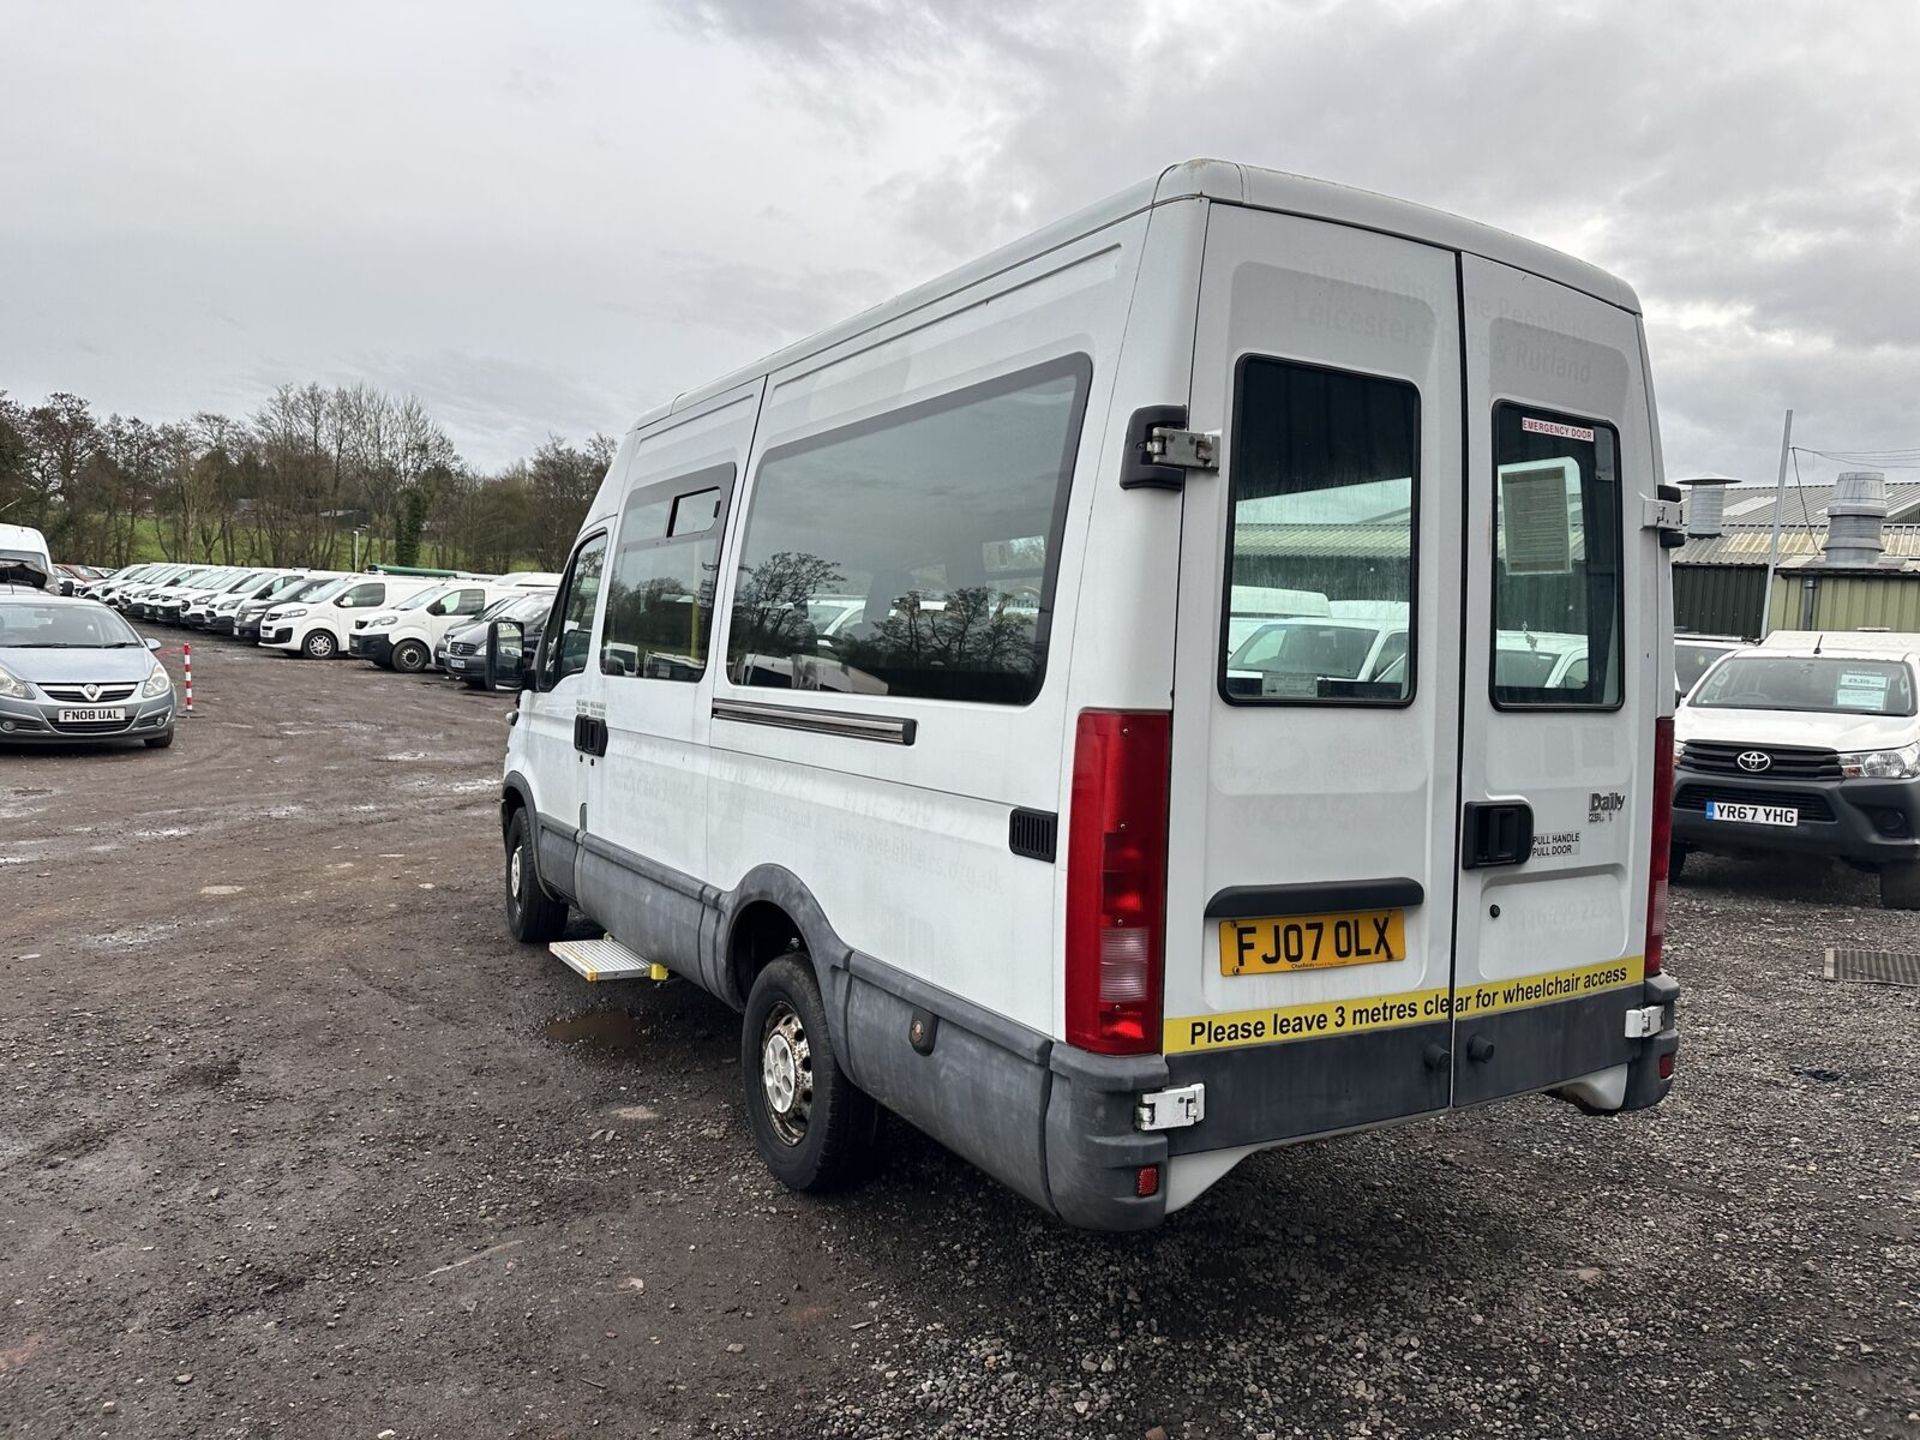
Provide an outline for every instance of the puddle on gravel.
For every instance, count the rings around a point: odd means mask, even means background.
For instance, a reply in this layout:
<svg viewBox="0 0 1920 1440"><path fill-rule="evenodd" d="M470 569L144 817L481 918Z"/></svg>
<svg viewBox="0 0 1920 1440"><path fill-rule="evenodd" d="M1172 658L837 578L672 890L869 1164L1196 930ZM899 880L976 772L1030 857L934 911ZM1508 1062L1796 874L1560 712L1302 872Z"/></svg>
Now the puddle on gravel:
<svg viewBox="0 0 1920 1440"><path fill-rule="evenodd" d="M624 1009L596 1009L574 1016L557 1018L542 1025L540 1032L543 1039L574 1048L583 1058L606 1062L625 1060L642 1049L644 1040L634 1014Z"/></svg>

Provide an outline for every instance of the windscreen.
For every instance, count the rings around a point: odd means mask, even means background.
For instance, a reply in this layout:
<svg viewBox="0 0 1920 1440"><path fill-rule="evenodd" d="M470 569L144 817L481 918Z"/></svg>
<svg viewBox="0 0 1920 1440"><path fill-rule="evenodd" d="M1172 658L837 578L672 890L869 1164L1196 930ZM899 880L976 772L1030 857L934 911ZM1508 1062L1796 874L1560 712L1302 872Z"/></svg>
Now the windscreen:
<svg viewBox="0 0 1920 1440"><path fill-rule="evenodd" d="M1229 671L1257 671L1269 677L1293 676L1302 679L1300 694L1310 696L1320 693L1318 679L1354 680L1360 678L1379 633L1377 628L1339 625L1303 620L1271 624L1256 632L1233 653L1228 662ZM1288 694L1285 685L1267 684L1261 694Z"/></svg>
<svg viewBox="0 0 1920 1440"><path fill-rule="evenodd" d="M44 605L0 602L0 648L68 648L137 647L142 643L131 628L116 613L101 605Z"/></svg>
<svg viewBox="0 0 1920 1440"><path fill-rule="evenodd" d="M1693 707L1911 716L1915 711L1912 677L1905 662L1870 659L1752 655L1732 657L1708 676L1688 702Z"/></svg>
<svg viewBox="0 0 1920 1440"><path fill-rule="evenodd" d="M322 577L311 582L297 591L288 598L293 601L321 601L331 598L347 587L353 580L352 575L341 577Z"/></svg>
<svg viewBox="0 0 1920 1440"><path fill-rule="evenodd" d="M1675 646L1675 665L1677 686L1682 694L1690 693L1714 662L1729 651L1723 647L1696 645L1679 642Z"/></svg>
<svg viewBox="0 0 1920 1440"><path fill-rule="evenodd" d="M420 591L390 608L396 611L412 611L428 605L462 587L459 586L441 586Z"/></svg>

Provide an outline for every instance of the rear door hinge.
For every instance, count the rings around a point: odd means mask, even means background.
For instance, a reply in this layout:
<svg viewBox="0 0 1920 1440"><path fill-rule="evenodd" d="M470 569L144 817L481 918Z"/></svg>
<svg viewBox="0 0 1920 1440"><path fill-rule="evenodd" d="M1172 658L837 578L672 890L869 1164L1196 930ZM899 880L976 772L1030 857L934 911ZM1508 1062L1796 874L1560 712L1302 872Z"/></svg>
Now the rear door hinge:
<svg viewBox="0 0 1920 1440"><path fill-rule="evenodd" d="M1141 1095L1137 1100L1135 1112L1135 1128L1144 1131L1161 1131L1195 1125L1205 1117L1205 1088L1202 1082Z"/></svg>
<svg viewBox="0 0 1920 1440"><path fill-rule="evenodd" d="M1120 480L1122 489L1150 488L1177 491L1183 488L1187 473L1218 469L1219 435L1188 430L1188 408L1178 405L1141 406L1129 419Z"/></svg>
<svg viewBox="0 0 1920 1440"><path fill-rule="evenodd" d="M1629 1039L1648 1038L1659 1034L1664 1024L1664 1006L1655 1005L1635 1008L1626 1012L1625 1023L1625 1037Z"/></svg>
<svg viewBox="0 0 1920 1440"><path fill-rule="evenodd" d="M1195 431L1165 426L1155 426L1147 433L1146 454L1151 462L1191 470L1217 470L1217 450L1219 437L1216 433Z"/></svg>
<svg viewBox="0 0 1920 1440"><path fill-rule="evenodd" d="M1679 548L1687 543L1682 505L1679 501L1662 497L1642 500L1642 528L1658 531L1660 544L1664 548Z"/></svg>

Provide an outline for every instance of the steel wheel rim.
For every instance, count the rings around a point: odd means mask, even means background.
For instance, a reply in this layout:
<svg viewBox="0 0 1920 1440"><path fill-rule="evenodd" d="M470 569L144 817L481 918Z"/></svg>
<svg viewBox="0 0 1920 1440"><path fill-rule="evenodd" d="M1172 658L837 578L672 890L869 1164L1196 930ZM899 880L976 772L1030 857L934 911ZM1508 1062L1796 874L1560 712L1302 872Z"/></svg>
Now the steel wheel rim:
<svg viewBox="0 0 1920 1440"><path fill-rule="evenodd" d="M521 902L523 874L523 847L516 845L509 854L509 894L517 906Z"/></svg>
<svg viewBox="0 0 1920 1440"><path fill-rule="evenodd" d="M784 1145L797 1146L806 1138L813 1094L810 1045L800 1018L790 1003L782 999L774 1003L763 1025L760 1056L760 1067L763 1098L772 1130Z"/></svg>

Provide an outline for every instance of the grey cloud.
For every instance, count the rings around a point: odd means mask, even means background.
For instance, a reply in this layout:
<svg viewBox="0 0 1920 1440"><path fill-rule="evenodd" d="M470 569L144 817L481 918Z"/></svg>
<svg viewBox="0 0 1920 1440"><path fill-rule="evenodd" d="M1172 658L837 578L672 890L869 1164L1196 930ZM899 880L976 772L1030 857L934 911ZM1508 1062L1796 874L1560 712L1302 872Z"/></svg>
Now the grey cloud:
<svg viewBox="0 0 1920 1440"><path fill-rule="evenodd" d="M1730 12L1719 5L1541 7L1509 1L1472 8L1366 3L1209 9L1207 24L1136 57L1137 32L1118 22L1089 29L1077 45L1037 49L1030 39L994 56L1005 120L988 144L874 186L873 200L906 233L951 262L1192 154L1215 154L1333 178L1428 202L1572 249L1634 281L1647 305L1656 354L1670 458L1682 468L1770 474L1780 407L1798 401L1806 421L1866 436L1920 439L1920 418L1907 409L1920 375L1920 111L1895 56L1920 52L1920 14L1907 7L1788 4ZM1678 344L1704 311L1726 316ZM991 24L974 31L983 46L995 43Z"/></svg>

